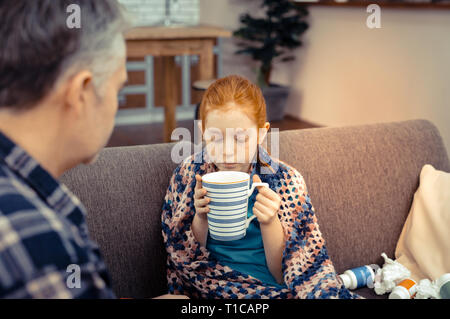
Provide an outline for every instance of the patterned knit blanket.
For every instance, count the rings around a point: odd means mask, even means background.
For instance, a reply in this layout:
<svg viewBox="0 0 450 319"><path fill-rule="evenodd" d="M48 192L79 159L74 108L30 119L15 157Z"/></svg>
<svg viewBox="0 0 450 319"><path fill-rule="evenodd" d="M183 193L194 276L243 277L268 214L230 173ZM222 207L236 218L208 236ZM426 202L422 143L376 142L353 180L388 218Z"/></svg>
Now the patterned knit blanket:
<svg viewBox="0 0 450 319"><path fill-rule="evenodd" d="M258 147L259 160L251 165L251 182L254 174L258 174L262 181L268 183L270 188L280 195L282 199L278 215L285 233L286 242L282 260L282 271L286 288L279 288L266 284L251 276L230 268L213 259L208 250L195 239L191 227L195 212L193 196L196 181L195 176L217 171L216 166L209 160L205 149L189 157L175 169L166 194L162 214L162 227L165 246L168 254L167 263L167 275L169 294L184 294L192 298L309 298L338 298L353 299L361 297L346 289L337 275L327 252L323 238L319 229L316 216L302 175L294 168L281 161L271 158L263 147Z"/></svg>

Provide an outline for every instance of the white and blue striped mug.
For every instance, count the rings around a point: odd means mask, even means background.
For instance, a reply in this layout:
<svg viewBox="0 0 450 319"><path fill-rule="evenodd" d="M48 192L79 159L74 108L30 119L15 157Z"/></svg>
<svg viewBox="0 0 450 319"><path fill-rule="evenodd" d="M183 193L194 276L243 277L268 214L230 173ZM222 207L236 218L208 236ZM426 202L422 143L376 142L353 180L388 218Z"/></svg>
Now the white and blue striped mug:
<svg viewBox="0 0 450 319"><path fill-rule="evenodd" d="M226 241L237 240L245 237L248 226L255 216L247 219L248 201L256 186L263 186L268 187L268 183L254 182L249 190L250 179L250 175L244 172L232 171L221 171L207 174L202 177L202 185L207 191L207 195L211 200L209 203L209 211L207 215L209 232L211 237L216 240Z"/></svg>

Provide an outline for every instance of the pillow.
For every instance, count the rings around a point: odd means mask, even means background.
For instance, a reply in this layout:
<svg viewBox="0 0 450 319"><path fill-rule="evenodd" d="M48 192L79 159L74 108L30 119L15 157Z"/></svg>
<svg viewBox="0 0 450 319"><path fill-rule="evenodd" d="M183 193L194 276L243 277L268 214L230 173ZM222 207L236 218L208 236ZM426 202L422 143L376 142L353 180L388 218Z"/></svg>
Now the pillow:
<svg viewBox="0 0 450 319"><path fill-rule="evenodd" d="M445 273L450 273L450 173L437 170L432 166L428 164L422 167L420 175L420 185L414 196L412 205L408 216L403 228L397 244L395 254L396 260L406 267L411 271L411 277L418 282L423 279L435 280Z"/></svg>

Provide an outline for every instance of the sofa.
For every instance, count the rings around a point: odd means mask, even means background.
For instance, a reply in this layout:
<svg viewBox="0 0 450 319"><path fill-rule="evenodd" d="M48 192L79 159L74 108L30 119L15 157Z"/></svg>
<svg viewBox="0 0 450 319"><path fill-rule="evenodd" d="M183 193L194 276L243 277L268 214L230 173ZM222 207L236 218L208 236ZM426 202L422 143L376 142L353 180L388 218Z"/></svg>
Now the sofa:
<svg viewBox="0 0 450 319"><path fill-rule="evenodd" d="M441 137L436 127L427 120L419 120L341 127L305 129L280 132L279 158L295 167L304 177L330 257L337 272L341 273L348 269L371 263L384 264L380 254L385 252L390 258L394 258L396 244L412 203L414 193L419 185L419 174L423 165L430 164L439 170L450 172L449 158ZM98 244L110 272L113 288L117 296L123 298L149 298L167 293L166 270L166 256L161 229L161 208L170 177L177 164L171 161L171 151L174 144L160 144L156 145L110 148L102 151L97 162L93 165L77 167L64 175L61 179L80 199L87 209L87 221L90 235ZM387 295L377 296L372 289L365 288L354 291L365 298L387 298Z"/></svg>

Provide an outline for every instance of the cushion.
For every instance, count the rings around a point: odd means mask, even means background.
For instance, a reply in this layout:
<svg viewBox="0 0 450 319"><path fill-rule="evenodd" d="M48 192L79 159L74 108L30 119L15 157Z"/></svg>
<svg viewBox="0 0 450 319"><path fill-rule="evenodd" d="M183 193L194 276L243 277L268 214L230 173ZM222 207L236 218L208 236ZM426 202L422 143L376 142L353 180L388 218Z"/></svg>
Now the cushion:
<svg viewBox="0 0 450 319"><path fill-rule="evenodd" d="M408 268L411 272L412 278L416 280L426 279L435 280L443 274L450 272L450 173L437 170L431 165L426 164L422 169L420 175L420 185L415 194L411 208L397 244L395 254L396 260Z"/></svg>

